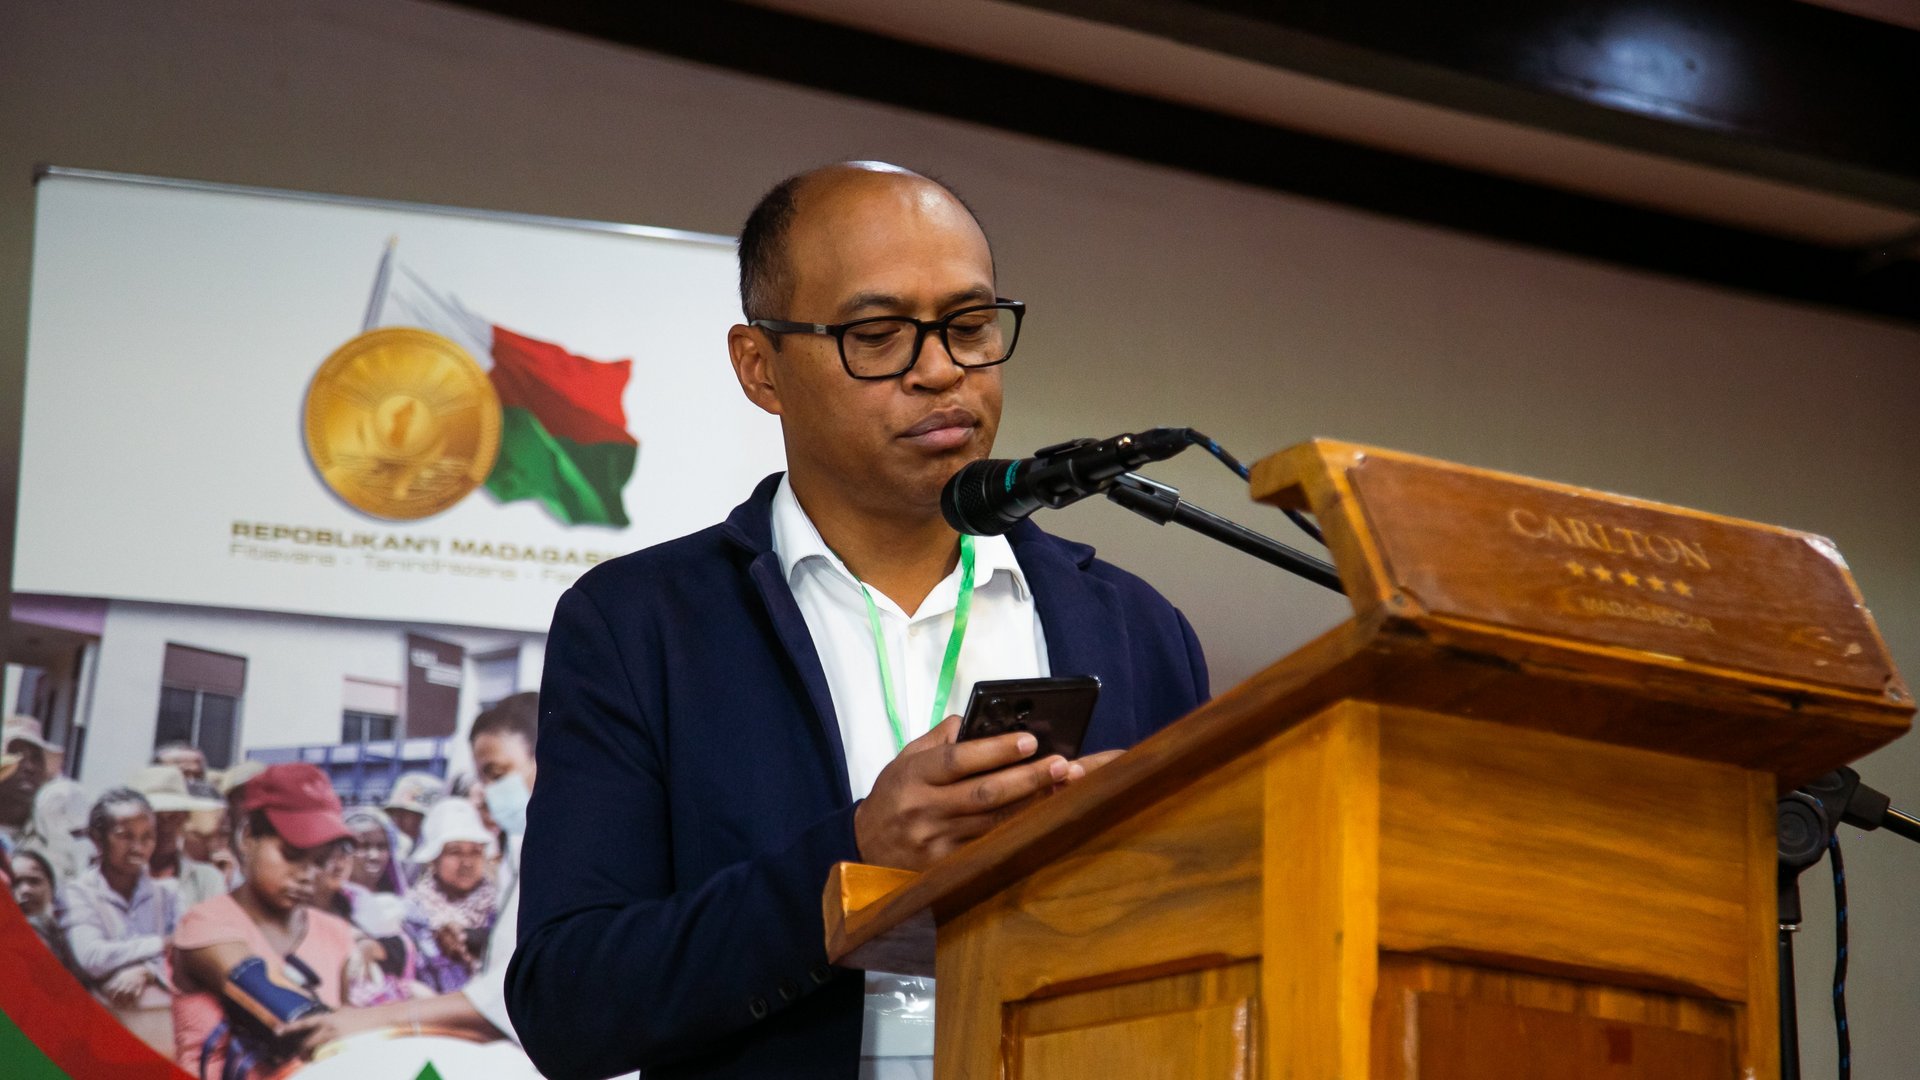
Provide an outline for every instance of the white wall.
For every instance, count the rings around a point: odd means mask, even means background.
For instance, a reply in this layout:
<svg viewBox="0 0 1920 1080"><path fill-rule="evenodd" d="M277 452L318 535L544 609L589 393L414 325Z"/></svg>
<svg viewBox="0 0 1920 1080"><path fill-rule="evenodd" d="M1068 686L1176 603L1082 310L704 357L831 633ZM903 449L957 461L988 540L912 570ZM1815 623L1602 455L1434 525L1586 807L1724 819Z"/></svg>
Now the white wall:
<svg viewBox="0 0 1920 1080"><path fill-rule="evenodd" d="M265 747L338 743L340 737L344 679L349 676L383 682L405 684L405 636L409 630L462 645L470 653L521 647L520 687L538 688L545 636L502 631L317 618L279 614L117 601L110 603L101 642L89 734L79 780L94 793L121 782L151 759L166 645L172 643L240 656L248 661L241 709L240 752ZM463 684L457 715L461 735L478 709L470 676ZM450 755L453 768L464 768L470 761L463 741L455 740Z"/></svg>
<svg viewBox="0 0 1920 1080"><path fill-rule="evenodd" d="M1355 439L1824 532L1847 554L1904 671L1920 675L1920 503L1908 415L1920 394L1920 331L1530 250L555 34L448 8L392 0L119 2L67 0L0 8L0 395L0 414L17 406L31 209L26 173L37 162L733 232L758 193L788 171L850 155L896 159L946 176L978 207L995 242L1005 292L1031 303L1028 334L1010 371L1002 450L1019 454L1057 438L1174 422L1202 427L1248 458L1315 434ZM1209 647L1220 684L1236 680L1340 617L1339 601L1196 538L1159 530L1102 503L1048 521L1151 578L1188 611ZM1882 834L1850 837L1855 1061L1862 1076L1920 1072L1920 1026L1909 1022L1920 959L1920 852ZM1801 957L1808 1075L1832 1071L1824 978L1830 917L1813 878ZM1154 471L1203 504L1284 535L1281 519L1247 505L1232 478L1192 456ZM1909 739L1863 763L1870 781L1920 806L1920 753ZM721 342L686 363L724 363Z"/></svg>

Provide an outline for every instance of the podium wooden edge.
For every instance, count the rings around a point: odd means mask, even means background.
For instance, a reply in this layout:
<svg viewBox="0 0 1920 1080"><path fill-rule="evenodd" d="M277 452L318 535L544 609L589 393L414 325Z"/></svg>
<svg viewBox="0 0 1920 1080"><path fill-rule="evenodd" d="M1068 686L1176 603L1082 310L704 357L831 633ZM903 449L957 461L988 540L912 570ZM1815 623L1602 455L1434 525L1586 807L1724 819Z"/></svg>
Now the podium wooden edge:
<svg viewBox="0 0 1920 1080"><path fill-rule="evenodd" d="M880 900L911 885L920 875L910 871L853 862L840 862L831 867L827 886L822 897L829 959L844 966L909 975L933 976L936 930L931 910L926 908L884 934L855 937L864 913Z"/></svg>

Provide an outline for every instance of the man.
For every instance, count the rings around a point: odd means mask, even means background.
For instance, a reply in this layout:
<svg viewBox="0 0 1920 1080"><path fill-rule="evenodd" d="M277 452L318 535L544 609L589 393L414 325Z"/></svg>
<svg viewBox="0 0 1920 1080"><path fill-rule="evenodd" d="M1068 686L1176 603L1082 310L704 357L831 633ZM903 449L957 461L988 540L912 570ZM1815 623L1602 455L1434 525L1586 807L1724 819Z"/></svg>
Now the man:
<svg viewBox="0 0 1920 1080"><path fill-rule="evenodd" d="M92 985L109 1004L121 1008L134 1006L151 986L170 991L164 956L181 911L174 882L155 881L147 867L156 843L155 815L146 798L128 787L110 789L94 804L89 821L90 834L100 853L100 864L71 882L60 894L65 907L62 924L76 961Z"/></svg>
<svg viewBox="0 0 1920 1080"><path fill-rule="evenodd" d="M989 829L1006 813L1158 729L1206 699L1205 664L1186 620L1142 582L1025 523L1005 537L964 544L939 516L939 490L960 467L989 453L1001 411L1001 367L1016 341L1018 306L997 301L991 250L973 215L942 186L892 166L858 162L805 173L774 188L749 218L740 246L744 324L729 331L730 359L747 398L780 418L789 472L768 479L722 525L596 567L560 600L549 639L538 758L542 782L532 801L521 883L521 938L508 975L508 1004L525 1049L549 1077L596 1077L641 1066L647 1077L789 1076L849 1078L888 1071L863 1038L863 975L827 965L819 900L830 864L849 859L919 870ZM1044 674L1097 674L1105 683L1080 762L1024 760L1035 747L1024 733L955 745L956 709L975 680Z"/></svg>
<svg viewBox="0 0 1920 1080"><path fill-rule="evenodd" d="M397 778L384 808L404 840L404 850L395 853L395 857L403 860L407 858L412 846L420 841L422 826L426 815L445 792L445 781L427 772L407 772Z"/></svg>
<svg viewBox="0 0 1920 1080"><path fill-rule="evenodd" d="M188 785L205 782L207 778L207 767L205 755L200 749L189 743L176 741L164 744L156 749L151 764L171 766L179 770Z"/></svg>
<svg viewBox="0 0 1920 1080"><path fill-rule="evenodd" d="M33 716L15 715L8 717L0 731L0 752L11 763L11 767L0 766L0 851L10 852L16 845L32 814L35 798L41 786L61 772L64 752L43 737L41 722Z"/></svg>
<svg viewBox="0 0 1920 1080"><path fill-rule="evenodd" d="M538 694L528 692L511 695L476 717L468 737L484 805L492 822L506 837L499 882L501 905L499 917L491 934L484 966L462 990L474 1009L504 1036L517 1040L506 1003L507 968L517 943L520 869L527 808L537 774Z"/></svg>
<svg viewBox="0 0 1920 1080"><path fill-rule="evenodd" d="M175 881L181 910L185 911L205 900L228 891L227 874L210 863L190 857L184 850L184 834L191 815L197 812L216 812L226 809L223 801L189 794L187 780L174 765L155 764L137 771L127 785L144 797L154 813L155 841L149 864L150 875L157 881Z"/></svg>

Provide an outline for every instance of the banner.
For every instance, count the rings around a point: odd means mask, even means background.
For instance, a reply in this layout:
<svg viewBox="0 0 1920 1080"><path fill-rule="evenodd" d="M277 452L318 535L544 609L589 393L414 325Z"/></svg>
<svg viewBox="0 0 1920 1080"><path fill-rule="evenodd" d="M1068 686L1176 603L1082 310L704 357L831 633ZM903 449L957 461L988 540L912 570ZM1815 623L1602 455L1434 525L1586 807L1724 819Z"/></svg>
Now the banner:
<svg viewBox="0 0 1920 1080"><path fill-rule="evenodd" d="M744 399L732 375L723 338L738 316L731 241L222 189L130 182L55 173L39 185L14 587L17 591L544 631L557 595L592 564L716 522L781 460L778 426Z"/></svg>

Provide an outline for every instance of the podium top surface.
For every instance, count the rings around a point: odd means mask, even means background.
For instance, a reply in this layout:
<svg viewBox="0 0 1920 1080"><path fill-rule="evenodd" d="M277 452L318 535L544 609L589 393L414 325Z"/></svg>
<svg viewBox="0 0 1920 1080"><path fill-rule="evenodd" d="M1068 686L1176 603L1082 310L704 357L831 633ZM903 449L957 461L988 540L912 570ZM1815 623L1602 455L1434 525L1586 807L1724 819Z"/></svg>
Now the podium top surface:
<svg viewBox="0 0 1920 1080"><path fill-rule="evenodd" d="M1254 466L1251 485L1255 499L1316 513L1361 622L1377 619L1432 631L1479 631L1482 637L1534 635L1566 646L1670 665L1676 663L1791 684L1822 696L1911 709L1911 699L1836 547L1824 537L1642 500L1351 444L1316 439L1272 456Z"/></svg>

